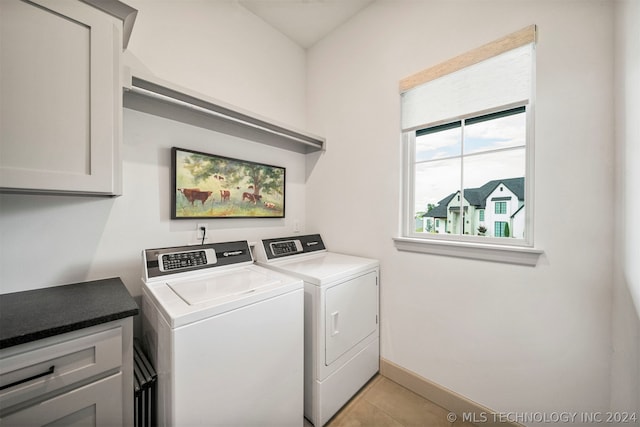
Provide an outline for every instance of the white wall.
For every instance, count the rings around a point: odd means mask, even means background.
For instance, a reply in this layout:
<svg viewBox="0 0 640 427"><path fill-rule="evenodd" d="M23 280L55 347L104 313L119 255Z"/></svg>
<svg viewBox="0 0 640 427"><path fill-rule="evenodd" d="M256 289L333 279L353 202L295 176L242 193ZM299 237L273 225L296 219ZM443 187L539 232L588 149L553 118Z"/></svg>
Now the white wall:
<svg viewBox="0 0 640 427"><path fill-rule="evenodd" d="M213 241L263 238L292 233L294 220L305 223L304 155L269 147L129 110L124 111L123 196L116 198L26 195L0 195L0 292L4 293L120 275L132 295L140 295L141 251L146 248L194 243L197 220L170 220L170 147L174 146L287 167L286 219L222 219L206 221ZM126 1L139 10L128 53L138 59L142 66L162 78L276 120L303 127L305 106L305 51L234 2L191 1L187 2L149 1Z"/></svg>
<svg viewBox="0 0 640 427"><path fill-rule="evenodd" d="M304 50L233 0L126 0L127 5L139 9L128 50L156 75L164 79L278 121L301 128L305 128L306 72L306 54Z"/></svg>
<svg viewBox="0 0 640 427"><path fill-rule="evenodd" d="M307 227L322 232L330 249L381 258L382 357L497 411L604 411L609 405L612 258L613 240L610 228L580 214L575 207L596 201L604 210L613 204L613 4L606 1L475 0L391 1L378 1L315 46L308 53L308 81L309 129L328 138L328 152L311 157L308 164L315 165L307 184ZM400 252L395 249L391 238L398 234L400 195L400 130L398 80L531 24L538 24L535 209L535 245L546 253L535 268Z"/></svg>
<svg viewBox="0 0 640 427"><path fill-rule="evenodd" d="M639 188L640 184L640 126L638 120L640 116L640 17L640 2L633 0L616 1L615 27L616 101L616 158L617 162L615 211L616 239L614 262L615 270L613 294L612 325L612 341L613 347L611 385L611 408L619 411L640 410L640 322L638 316L640 309L640 266L638 262L640 251L640 231L637 226L637 214L640 210Z"/></svg>

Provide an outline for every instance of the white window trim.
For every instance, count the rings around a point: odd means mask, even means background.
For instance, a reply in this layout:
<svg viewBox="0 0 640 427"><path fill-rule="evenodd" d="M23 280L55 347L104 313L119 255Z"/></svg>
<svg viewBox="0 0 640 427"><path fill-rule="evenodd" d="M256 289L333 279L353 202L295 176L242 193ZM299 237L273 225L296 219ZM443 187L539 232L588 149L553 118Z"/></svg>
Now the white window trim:
<svg viewBox="0 0 640 427"><path fill-rule="evenodd" d="M534 247L533 241L534 237L533 215L534 197L534 149L535 69L535 54L532 61L532 92L527 107L527 133L525 187L526 201L525 205L526 213L526 239L513 239L481 237L482 241L476 236L446 236L434 235L420 236L412 229L413 222L409 217L413 218L412 209L413 205L414 183L411 170L413 163L413 158L411 138L415 138L415 132L403 132L402 142L403 146L402 167L403 175L402 190L401 229L400 236L393 238L397 250L429 254L497 262L529 266L535 266L544 251ZM409 85L401 83L401 91L410 89ZM535 41L535 27L533 27L533 38Z"/></svg>
<svg viewBox="0 0 640 427"><path fill-rule="evenodd" d="M402 237L393 238L397 250L471 259L529 266L535 266L544 251L529 247L500 245L492 244L457 241Z"/></svg>
<svg viewBox="0 0 640 427"><path fill-rule="evenodd" d="M411 229L413 222L408 219L413 207L412 199L414 191L411 167L413 163L412 145L409 140L412 136L412 132L405 132L403 136L403 188L408 190L403 192L402 212L401 223L403 227L399 237L393 238L396 248L401 251L405 251L487 261L528 266L536 266L539 259L544 251L533 247L533 237L534 229L531 215L533 211L533 173L528 170L533 167L533 138L528 138L527 145L527 177L525 181L527 200L525 207L527 211L527 223L526 227L529 240L457 235L437 235L429 234L424 236ZM533 131L533 115L531 115L531 127L528 123L528 133Z"/></svg>

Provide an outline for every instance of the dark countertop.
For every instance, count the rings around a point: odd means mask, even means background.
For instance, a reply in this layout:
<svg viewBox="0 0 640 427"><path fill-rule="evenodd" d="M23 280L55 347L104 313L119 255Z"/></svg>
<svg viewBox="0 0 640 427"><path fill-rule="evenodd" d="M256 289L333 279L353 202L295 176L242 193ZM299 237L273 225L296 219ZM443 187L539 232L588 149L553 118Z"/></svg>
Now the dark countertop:
<svg viewBox="0 0 640 427"><path fill-rule="evenodd" d="M0 295L0 349L17 345L76 330L136 315L140 312L137 305L122 282L120 278L104 279Z"/></svg>

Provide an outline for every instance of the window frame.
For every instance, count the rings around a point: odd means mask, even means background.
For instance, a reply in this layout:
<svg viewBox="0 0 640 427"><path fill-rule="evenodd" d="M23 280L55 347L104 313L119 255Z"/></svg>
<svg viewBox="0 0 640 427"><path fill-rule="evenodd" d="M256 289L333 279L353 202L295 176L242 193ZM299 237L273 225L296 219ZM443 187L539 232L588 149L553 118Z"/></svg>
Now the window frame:
<svg viewBox="0 0 640 427"><path fill-rule="evenodd" d="M533 106L531 101L499 107L491 110L458 117L447 121L448 123L466 120L515 109L521 107L525 107L524 113L526 118L525 167L525 239L507 238L496 238L488 236L475 236L471 235L419 233L409 227L412 223L406 219L410 216L413 220L415 207L413 201L415 190L415 150L417 129L404 132L402 136L403 144L403 200L402 237L426 240L459 241L471 243L487 243L508 246L533 247L533 159ZM421 129L441 125L436 123L422 126Z"/></svg>
<svg viewBox="0 0 640 427"><path fill-rule="evenodd" d="M536 26L532 25L521 30L489 43L445 62L421 71L400 81L400 93L403 94L426 83L522 46L532 43L530 92L526 98L507 105L493 105L483 111L478 111L458 117L452 117L432 123L421 124L419 128L441 125L475 116L480 116L520 106L526 106L525 183L525 239L494 238L487 236L449 235L425 233L417 233L411 228L414 212L415 184L413 179L415 160L416 127L401 126L402 155L401 160L402 185L401 190L401 204L399 208L398 235L392 239L397 250L531 266L535 266L544 251L534 247L534 226L535 140L534 136L535 122L536 66Z"/></svg>
<svg viewBox="0 0 640 427"><path fill-rule="evenodd" d="M398 250L467 258L524 265L535 266L543 251L534 248L534 166L535 152L534 131L535 127L534 116L535 105L533 97L526 102L504 106L470 115L455 118L448 121L462 120L468 118L502 111L525 105L526 122L525 167L525 239L499 237L422 233L417 233L411 227L414 215L414 202L415 186L414 177L416 130L402 132L402 201L399 236L393 239ZM422 127L432 126L438 123Z"/></svg>

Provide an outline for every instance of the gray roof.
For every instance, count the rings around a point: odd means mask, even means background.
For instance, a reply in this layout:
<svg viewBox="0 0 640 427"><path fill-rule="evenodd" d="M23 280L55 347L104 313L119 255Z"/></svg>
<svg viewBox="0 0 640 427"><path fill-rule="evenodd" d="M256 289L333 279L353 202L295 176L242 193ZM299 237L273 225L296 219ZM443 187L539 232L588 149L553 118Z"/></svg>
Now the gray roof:
<svg viewBox="0 0 640 427"><path fill-rule="evenodd" d="M511 218L513 218L523 209L524 209L524 208L525 205L520 206L511 216Z"/></svg>
<svg viewBox="0 0 640 427"><path fill-rule="evenodd" d="M501 184L502 184L515 194L519 200L524 201L524 191L525 193L524 184L525 180L524 177L516 177L518 178L499 179L490 181L478 188L469 189L465 189L465 197L470 204L483 209L485 208L486 200L489 195ZM467 197L468 192L472 194ZM473 197L476 199L472 201Z"/></svg>
<svg viewBox="0 0 640 427"><path fill-rule="evenodd" d="M428 213L423 214L423 217L443 218L447 219L447 211L446 209L448 204L451 200L457 193L452 193L446 197L438 202L437 206L434 207L427 212Z"/></svg>
<svg viewBox="0 0 640 427"><path fill-rule="evenodd" d="M525 177L512 178L493 180L488 182L482 186L477 188L464 189L464 198L473 206L480 209L485 209L487 198L501 183L517 196L519 200L524 201L524 187ZM437 206L433 208L423 215L423 217L446 218L446 206L457 193L451 194L438 202Z"/></svg>

